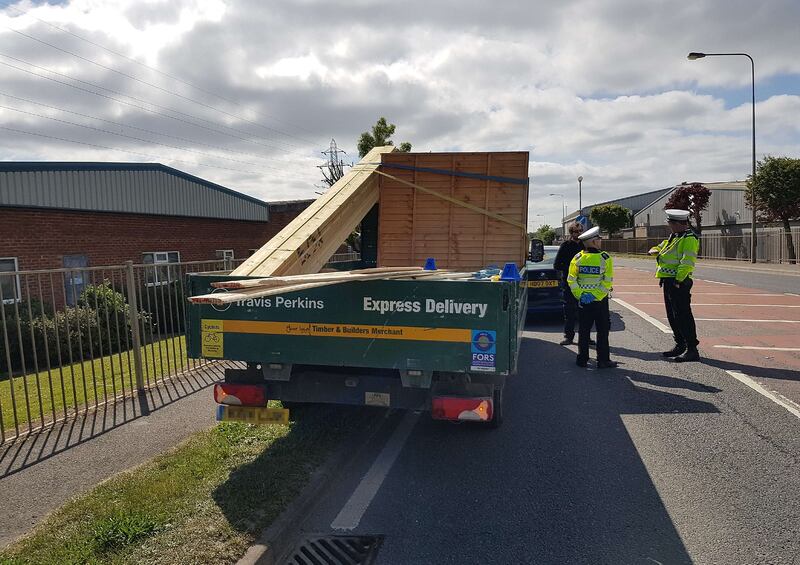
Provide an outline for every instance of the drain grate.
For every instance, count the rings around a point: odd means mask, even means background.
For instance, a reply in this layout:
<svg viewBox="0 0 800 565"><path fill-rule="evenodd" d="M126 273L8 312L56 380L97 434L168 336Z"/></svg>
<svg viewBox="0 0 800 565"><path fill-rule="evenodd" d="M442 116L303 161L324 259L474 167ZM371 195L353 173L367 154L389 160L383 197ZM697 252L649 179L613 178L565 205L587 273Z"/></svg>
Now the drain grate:
<svg viewBox="0 0 800 565"><path fill-rule="evenodd" d="M369 565L373 562L383 541L383 536L320 535L305 537L286 561L285 565Z"/></svg>

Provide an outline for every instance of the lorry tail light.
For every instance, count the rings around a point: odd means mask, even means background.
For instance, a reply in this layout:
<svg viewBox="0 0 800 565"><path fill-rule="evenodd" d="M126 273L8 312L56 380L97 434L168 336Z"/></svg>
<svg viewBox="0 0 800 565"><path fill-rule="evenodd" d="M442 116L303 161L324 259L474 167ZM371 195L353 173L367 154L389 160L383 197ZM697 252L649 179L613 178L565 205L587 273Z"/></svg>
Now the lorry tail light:
<svg viewBox="0 0 800 565"><path fill-rule="evenodd" d="M216 383L214 387L214 399L219 404L243 406L266 406L267 402L264 385L256 384L242 384Z"/></svg>
<svg viewBox="0 0 800 565"><path fill-rule="evenodd" d="M468 398L460 397L434 397L432 400L432 417L435 419L457 421L488 421L492 419L493 413L493 400L489 397L472 397Z"/></svg>

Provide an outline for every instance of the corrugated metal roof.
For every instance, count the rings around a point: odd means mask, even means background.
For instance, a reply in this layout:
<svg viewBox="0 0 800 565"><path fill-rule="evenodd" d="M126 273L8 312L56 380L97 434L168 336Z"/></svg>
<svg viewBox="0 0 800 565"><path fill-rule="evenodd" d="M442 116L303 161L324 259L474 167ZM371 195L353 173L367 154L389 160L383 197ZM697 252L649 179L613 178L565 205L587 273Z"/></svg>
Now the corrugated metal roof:
<svg viewBox="0 0 800 565"><path fill-rule="evenodd" d="M63 162L0 162L0 206L51 208L74 210L215 218L254 221L269 221L269 207L267 203L200 178L158 163L85 163Z"/></svg>
<svg viewBox="0 0 800 565"><path fill-rule="evenodd" d="M702 212L702 226L714 226L751 223L752 211L745 199L746 181L732 181L730 182L719 182L701 183L712 191L707 209ZM638 226L645 225L661 225L664 221L663 211L666 201L673 190L682 185L677 185L652 203L635 214L634 224Z"/></svg>
<svg viewBox="0 0 800 565"><path fill-rule="evenodd" d="M660 199L663 195L672 191L673 187L661 189L635 195L623 197L607 201L586 206L582 208L588 215L594 207L607 204L617 204L626 208L635 213L651 204L655 200ZM576 210L568 215L565 219L565 223L578 217L580 211Z"/></svg>

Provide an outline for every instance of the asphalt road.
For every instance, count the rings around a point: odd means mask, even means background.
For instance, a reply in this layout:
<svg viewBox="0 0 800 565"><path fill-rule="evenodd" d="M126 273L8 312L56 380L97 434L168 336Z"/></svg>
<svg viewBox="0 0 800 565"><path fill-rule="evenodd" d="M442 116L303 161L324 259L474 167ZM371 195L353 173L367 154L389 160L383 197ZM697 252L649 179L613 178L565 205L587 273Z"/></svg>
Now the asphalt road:
<svg viewBox="0 0 800 565"><path fill-rule="evenodd" d="M383 564L557 563L628 564L800 564L800 418L713 366L699 363L677 364L667 362L657 353L665 347L665 334L639 316L615 304L612 308L612 356L622 363L620 369L600 371L575 367L575 347L559 347L560 327L557 321L529 325L523 339L520 374L510 381L506 395L506 421L499 430L430 421L426 415L404 415L356 458L346 476L308 517L300 534L336 532L330 525L352 523L354 533L386 536L376 562Z"/></svg>

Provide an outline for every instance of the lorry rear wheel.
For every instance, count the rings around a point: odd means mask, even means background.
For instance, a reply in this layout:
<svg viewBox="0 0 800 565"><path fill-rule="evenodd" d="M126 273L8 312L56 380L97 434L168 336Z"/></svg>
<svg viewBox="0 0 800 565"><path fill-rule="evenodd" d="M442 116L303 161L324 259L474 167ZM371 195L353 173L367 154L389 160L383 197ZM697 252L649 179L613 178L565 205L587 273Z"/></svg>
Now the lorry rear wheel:
<svg viewBox="0 0 800 565"><path fill-rule="evenodd" d="M493 393L493 415L492 420L489 421L489 426L493 428L499 428L503 421L503 410L504 384L499 384L495 386Z"/></svg>

